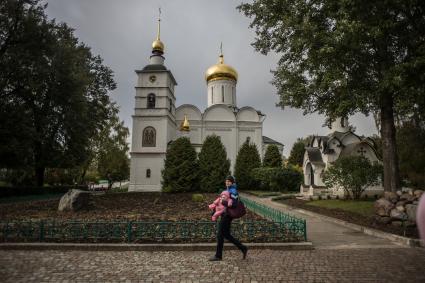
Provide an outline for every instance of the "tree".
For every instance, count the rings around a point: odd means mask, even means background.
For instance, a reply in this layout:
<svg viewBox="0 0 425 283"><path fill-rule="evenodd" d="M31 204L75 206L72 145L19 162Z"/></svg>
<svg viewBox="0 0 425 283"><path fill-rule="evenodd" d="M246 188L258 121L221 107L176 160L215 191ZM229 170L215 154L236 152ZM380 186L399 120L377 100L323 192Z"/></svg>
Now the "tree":
<svg viewBox="0 0 425 283"><path fill-rule="evenodd" d="M287 162L293 165L303 166L303 162L304 158L305 148L308 143L308 138L304 139L300 138L299 137L295 143L294 143L290 152L290 155Z"/></svg>
<svg viewBox="0 0 425 283"><path fill-rule="evenodd" d="M282 167L282 157L277 146L273 144L268 146L267 146L265 154L263 160L263 166L266 167Z"/></svg>
<svg viewBox="0 0 425 283"><path fill-rule="evenodd" d="M189 192L199 190L199 185L198 177L199 165L197 159L197 155L195 150L190 143L189 139L185 137L181 137L172 142L167 150L164 168L162 171L162 190L165 192Z"/></svg>
<svg viewBox="0 0 425 283"><path fill-rule="evenodd" d="M367 187L375 185L379 183L379 178L382 173L382 166L376 162L372 164L365 156L345 156L337 159L323 174L323 181L328 188L337 187L343 188L347 196L351 195L355 199L359 199L362 194Z"/></svg>
<svg viewBox="0 0 425 283"><path fill-rule="evenodd" d="M302 182L303 178L302 172L292 167L263 167L259 168L254 168L251 172L252 177L259 183L259 188L263 190L279 191L283 192L292 191L299 191L300 186Z"/></svg>
<svg viewBox="0 0 425 283"><path fill-rule="evenodd" d="M250 27L255 29L257 36L253 46L264 55L273 50L282 56L274 73L273 83L277 88L281 107L288 106L303 109L305 114L315 112L323 113L331 120L361 112L365 114L378 113L380 118L381 135L383 143L384 187L386 191L395 191L399 186L398 161L395 138L394 114L414 108L424 109L423 105L425 58L425 28L424 13L425 9L423 1L417 0L373 1L360 0L350 1L323 0L318 1L288 0L256 0L250 4L242 4L237 8L252 19Z"/></svg>
<svg viewBox="0 0 425 283"><path fill-rule="evenodd" d="M226 176L230 174L230 161L227 157L226 150L219 137L215 135L211 135L206 137L202 146L201 150L199 154L200 184L201 191L208 192L217 192L218 188L223 188Z"/></svg>
<svg viewBox="0 0 425 283"><path fill-rule="evenodd" d="M12 0L0 2L0 71L0 140L5 142L0 147L1 161L1 167L27 168L32 166L36 180L36 185L43 186L45 168L69 168L81 165L87 160L90 140L97 136L106 125L109 119L118 108L109 100L108 92L116 86L110 69L102 64L102 58L91 55L90 48L79 42L73 34L73 30L64 23L58 24L53 20L49 21L44 12L45 6L40 5L38 0Z"/></svg>
<svg viewBox="0 0 425 283"><path fill-rule="evenodd" d="M114 115L109 121L110 125L106 129L105 134L101 139L97 155L97 160L98 170L100 177L108 179L109 184L109 188L111 188L114 181L121 181L129 178L130 169L129 166L130 161L127 154L129 149L127 141L127 137L129 136L129 131L127 127L125 127L122 121L120 123L118 116Z"/></svg>
<svg viewBox="0 0 425 283"><path fill-rule="evenodd" d="M238 185L240 189L254 189L258 184L254 179L251 174L252 169L257 168L261 166L261 160L256 145L247 141L241 146L238 152L235 165L234 174Z"/></svg>

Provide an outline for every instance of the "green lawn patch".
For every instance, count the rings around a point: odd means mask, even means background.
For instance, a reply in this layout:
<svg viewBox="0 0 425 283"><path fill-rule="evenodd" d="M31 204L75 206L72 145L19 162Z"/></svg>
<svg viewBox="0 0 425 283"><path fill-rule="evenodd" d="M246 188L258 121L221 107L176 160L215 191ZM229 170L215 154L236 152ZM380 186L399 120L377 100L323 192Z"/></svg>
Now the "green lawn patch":
<svg viewBox="0 0 425 283"><path fill-rule="evenodd" d="M366 216L371 216L374 212L373 208L374 202L373 200L341 200L315 200L317 201L312 201L305 203L308 205L326 208L333 209L339 209L351 212L360 214Z"/></svg>
<svg viewBox="0 0 425 283"><path fill-rule="evenodd" d="M262 198L262 197L279 196L281 195L281 192L264 191L263 191L249 190L251 191L246 191L246 193Z"/></svg>

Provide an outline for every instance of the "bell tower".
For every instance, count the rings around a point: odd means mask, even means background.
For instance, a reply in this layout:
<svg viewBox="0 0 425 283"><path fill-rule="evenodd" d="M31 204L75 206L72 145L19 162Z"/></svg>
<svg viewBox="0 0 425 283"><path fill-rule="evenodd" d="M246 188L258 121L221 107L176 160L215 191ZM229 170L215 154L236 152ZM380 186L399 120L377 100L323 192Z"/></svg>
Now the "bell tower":
<svg viewBox="0 0 425 283"><path fill-rule="evenodd" d="M149 64L140 70L136 70L137 78L135 101L135 111L132 117L133 124L132 129L130 180L129 191L161 191L161 170L163 167L168 143L174 139L176 134L175 103L174 89L177 83L172 74L164 65L164 45L160 38L160 25L161 19L158 17L158 27L157 36L152 45L152 53L149 60Z"/></svg>

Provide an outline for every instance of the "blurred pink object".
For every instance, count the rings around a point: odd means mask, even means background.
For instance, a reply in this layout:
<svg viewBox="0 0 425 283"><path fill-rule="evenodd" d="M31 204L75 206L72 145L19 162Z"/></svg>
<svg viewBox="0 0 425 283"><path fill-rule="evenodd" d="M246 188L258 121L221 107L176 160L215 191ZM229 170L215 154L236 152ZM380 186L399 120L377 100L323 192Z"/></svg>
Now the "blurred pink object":
<svg viewBox="0 0 425 283"><path fill-rule="evenodd" d="M425 193L423 193L419 201L419 202L417 210L417 224L420 236L423 242L424 241L425 243Z"/></svg>
<svg viewBox="0 0 425 283"><path fill-rule="evenodd" d="M213 210L215 209L215 213L212 216L212 221L216 221L219 216L223 214L226 210L226 208L231 206L232 204L232 200L228 191L223 191L220 195L219 199L218 197L211 205L210 203L209 207L212 211ZM223 205L222 201L224 200L226 204L227 201L227 206Z"/></svg>

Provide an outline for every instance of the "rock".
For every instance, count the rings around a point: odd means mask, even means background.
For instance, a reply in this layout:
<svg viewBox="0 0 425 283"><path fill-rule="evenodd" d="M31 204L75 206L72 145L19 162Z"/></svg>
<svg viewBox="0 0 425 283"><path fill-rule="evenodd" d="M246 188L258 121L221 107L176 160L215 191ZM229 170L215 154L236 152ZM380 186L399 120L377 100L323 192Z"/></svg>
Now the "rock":
<svg viewBox="0 0 425 283"><path fill-rule="evenodd" d="M384 224L387 224L391 222L391 218L390 217L386 217L376 216L375 218L376 222Z"/></svg>
<svg viewBox="0 0 425 283"><path fill-rule="evenodd" d="M76 211L82 208L87 206L89 204L91 195L90 192L88 192L76 189L73 189L68 191L65 195L63 195L59 202L58 211L65 211L67 210L72 211Z"/></svg>
<svg viewBox="0 0 425 283"><path fill-rule="evenodd" d="M390 213L390 217L393 219L400 220L407 220L408 217L406 213L404 212L402 212L396 209L392 209Z"/></svg>
<svg viewBox="0 0 425 283"><path fill-rule="evenodd" d="M398 211L404 212L405 211L405 207L402 205L397 205L396 208Z"/></svg>
<svg viewBox="0 0 425 283"><path fill-rule="evenodd" d="M394 221L390 223L395 226L400 227L404 224L403 223L402 221Z"/></svg>
<svg viewBox="0 0 425 283"><path fill-rule="evenodd" d="M384 192L384 198L389 201L393 203L396 203L398 200L398 195L396 193L392 192Z"/></svg>
<svg viewBox="0 0 425 283"><path fill-rule="evenodd" d="M410 203L415 200L415 196L408 193L404 193L400 196L400 200L405 200L405 201Z"/></svg>
<svg viewBox="0 0 425 283"><path fill-rule="evenodd" d="M415 190L413 194L414 194L415 197L419 199L422 195L424 192L423 190Z"/></svg>
<svg viewBox="0 0 425 283"><path fill-rule="evenodd" d="M375 214L379 215L380 216L388 216L390 215L390 211L394 208L394 204L388 200L384 198L379 198L374 204L374 208Z"/></svg>
<svg viewBox="0 0 425 283"><path fill-rule="evenodd" d="M397 193L396 194L399 196L400 196L404 193L400 190L399 190L395 192Z"/></svg>
<svg viewBox="0 0 425 283"><path fill-rule="evenodd" d="M411 204L407 204L406 207L406 212L408 216L408 219L413 222L416 222L416 214L418 205Z"/></svg>
<svg viewBox="0 0 425 283"><path fill-rule="evenodd" d="M395 204L396 208L398 206L405 206L407 202L404 200L400 201L399 201Z"/></svg>

